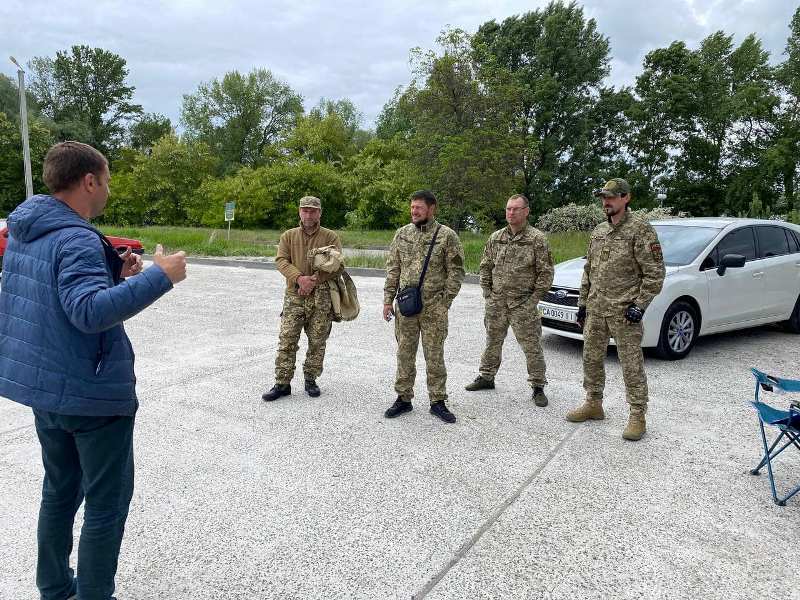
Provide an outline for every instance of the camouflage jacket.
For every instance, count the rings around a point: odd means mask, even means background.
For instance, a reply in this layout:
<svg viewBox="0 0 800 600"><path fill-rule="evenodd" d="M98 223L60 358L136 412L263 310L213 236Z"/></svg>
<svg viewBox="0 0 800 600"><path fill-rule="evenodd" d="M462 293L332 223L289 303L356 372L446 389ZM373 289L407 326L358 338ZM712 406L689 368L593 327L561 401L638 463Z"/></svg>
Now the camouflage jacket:
<svg viewBox="0 0 800 600"><path fill-rule="evenodd" d="M423 265L434 232L440 224L435 220L419 227L412 223L398 229L391 243L386 263L387 275L384 288L384 304L392 304L398 291L408 286L417 286ZM465 275L463 249L458 235L449 227L441 225L431 256L423 284L422 295L423 303L432 303L442 298L449 306L458 293Z"/></svg>
<svg viewBox="0 0 800 600"><path fill-rule="evenodd" d="M632 302L644 310L661 290L665 275L665 268L660 244L654 228L646 221L627 212L618 225L605 222L598 225L591 234L584 269L578 306L586 306L588 312L606 316L620 315Z"/></svg>
<svg viewBox="0 0 800 600"><path fill-rule="evenodd" d="M486 297L492 293L504 295L512 305L520 304L532 298L535 307L552 285L554 272L553 261L548 241L544 233L528 224L525 229L515 235L508 226L493 233L486 243L480 265L480 284Z"/></svg>

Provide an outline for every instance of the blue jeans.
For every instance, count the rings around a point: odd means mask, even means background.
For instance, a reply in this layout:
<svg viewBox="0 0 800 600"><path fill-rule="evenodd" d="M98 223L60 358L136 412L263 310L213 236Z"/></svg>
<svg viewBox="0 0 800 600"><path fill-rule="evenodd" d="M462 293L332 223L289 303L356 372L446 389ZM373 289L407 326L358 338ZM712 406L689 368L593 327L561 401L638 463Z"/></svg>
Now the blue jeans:
<svg viewBox="0 0 800 600"><path fill-rule="evenodd" d="M64 600L76 593L79 600L108 600L113 598L118 558L133 488L134 475L133 442L134 416L90 417L61 415L34 409L35 423L42 450L42 458L45 471L38 525L38 552L36 582L43 600ZM79 542L76 577L68 564L73 545L73 529L75 514L85 499L84 521Z"/></svg>

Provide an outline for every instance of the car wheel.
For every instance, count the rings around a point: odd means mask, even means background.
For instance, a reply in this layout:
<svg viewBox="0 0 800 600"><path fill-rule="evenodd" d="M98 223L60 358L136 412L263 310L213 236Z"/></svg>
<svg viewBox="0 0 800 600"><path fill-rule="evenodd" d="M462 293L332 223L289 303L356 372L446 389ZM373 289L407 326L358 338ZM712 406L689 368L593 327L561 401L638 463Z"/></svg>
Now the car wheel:
<svg viewBox="0 0 800 600"><path fill-rule="evenodd" d="M694 345L699 334L699 318L696 310L689 302L677 301L670 306L666 312L662 322L658 345L656 351L659 357L668 360L679 360L685 358L690 352Z"/></svg>
<svg viewBox="0 0 800 600"><path fill-rule="evenodd" d="M785 322L786 328L789 332L794 333L800 333L800 295L796 302L793 310L791 314L789 319Z"/></svg>

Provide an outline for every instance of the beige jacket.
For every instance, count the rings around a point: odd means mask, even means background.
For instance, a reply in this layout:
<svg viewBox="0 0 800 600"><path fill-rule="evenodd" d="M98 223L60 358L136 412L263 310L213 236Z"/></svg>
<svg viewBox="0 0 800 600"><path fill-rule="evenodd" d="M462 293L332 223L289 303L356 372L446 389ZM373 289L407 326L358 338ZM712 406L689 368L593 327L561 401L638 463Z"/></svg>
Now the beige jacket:
<svg viewBox="0 0 800 600"><path fill-rule="evenodd" d="M328 280L328 285L331 301L334 321L350 321L355 319L360 312L360 308L355 285L348 273L344 269L344 262L342 254L336 246L331 245L309 250L308 256L314 273L325 273L334 278Z"/></svg>

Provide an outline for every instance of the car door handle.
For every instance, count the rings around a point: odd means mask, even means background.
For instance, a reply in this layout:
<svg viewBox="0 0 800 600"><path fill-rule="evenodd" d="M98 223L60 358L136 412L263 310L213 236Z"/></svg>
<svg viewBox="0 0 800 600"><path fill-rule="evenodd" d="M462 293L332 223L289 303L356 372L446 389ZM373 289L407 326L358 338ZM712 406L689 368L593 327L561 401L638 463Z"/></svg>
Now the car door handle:
<svg viewBox="0 0 800 600"><path fill-rule="evenodd" d="M762 272L755 272L757 273L753 273L752 276L754 278L760 278L765 274Z"/></svg>

